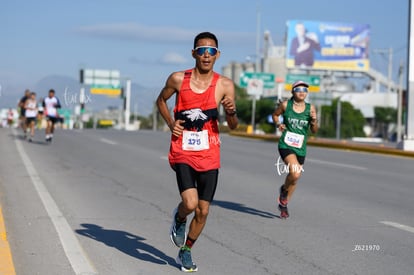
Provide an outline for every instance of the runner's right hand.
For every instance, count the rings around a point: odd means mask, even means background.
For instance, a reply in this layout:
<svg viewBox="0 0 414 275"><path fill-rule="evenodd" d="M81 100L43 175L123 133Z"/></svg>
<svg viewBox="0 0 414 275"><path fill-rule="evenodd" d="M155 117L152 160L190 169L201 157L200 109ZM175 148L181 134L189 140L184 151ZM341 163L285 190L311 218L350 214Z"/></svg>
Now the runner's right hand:
<svg viewBox="0 0 414 275"><path fill-rule="evenodd" d="M172 126L172 128L170 125L170 129L173 135L177 137L179 137L182 133L184 129L185 128L181 125L185 123L185 120L176 120Z"/></svg>

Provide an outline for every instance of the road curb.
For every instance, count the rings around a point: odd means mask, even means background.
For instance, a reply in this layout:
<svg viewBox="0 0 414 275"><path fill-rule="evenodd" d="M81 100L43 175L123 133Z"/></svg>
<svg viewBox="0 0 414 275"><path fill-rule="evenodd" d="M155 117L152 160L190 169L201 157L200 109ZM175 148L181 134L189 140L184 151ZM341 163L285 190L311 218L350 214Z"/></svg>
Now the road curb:
<svg viewBox="0 0 414 275"><path fill-rule="evenodd" d="M7 238L7 234L6 230L3 216L2 212L2 208L0 206L0 275L15 275L15 269L13 263L12 256L9 244Z"/></svg>
<svg viewBox="0 0 414 275"><path fill-rule="evenodd" d="M404 151L400 149L389 147L387 147L383 144L378 144L374 145L370 144L360 144L352 143L346 140L335 140L318 138L310 137L307 142L308 146L322 147L327 148L347 150L358 151L373 153L390 155L401 156L407 157L414 158L414 151ZM278 142L279 138L278 136L267 134L248 134L243 132L231 131L230 130L229 135L247 138L264 140L272 142Z"/></svg>

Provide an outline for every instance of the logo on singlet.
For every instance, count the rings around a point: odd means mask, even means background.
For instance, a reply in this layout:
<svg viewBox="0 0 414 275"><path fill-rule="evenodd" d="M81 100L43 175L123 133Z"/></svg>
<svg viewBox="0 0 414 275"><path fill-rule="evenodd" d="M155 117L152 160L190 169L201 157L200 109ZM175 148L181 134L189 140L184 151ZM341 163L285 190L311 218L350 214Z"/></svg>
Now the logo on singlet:
<svg viewBox="0 0 414 275"><path fill-rule="evenodd" d="M187 110L183 112L182 113L187 116L186 117L192 121L199 120L206 120L207 118L207 114L206 116L200 108L196 108L194 109Z"/></svg>

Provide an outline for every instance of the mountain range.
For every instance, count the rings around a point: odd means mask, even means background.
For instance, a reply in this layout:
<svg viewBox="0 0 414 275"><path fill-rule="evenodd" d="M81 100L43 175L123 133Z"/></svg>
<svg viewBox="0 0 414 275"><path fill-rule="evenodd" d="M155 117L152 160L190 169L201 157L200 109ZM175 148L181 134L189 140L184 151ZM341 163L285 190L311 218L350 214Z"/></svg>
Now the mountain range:
<svg viewBox="0 0 414 275"><path fill-rule="evenodd" d="M33 88L29 87L29 89L37 93L38 100L48 95L49 89L54 89L61 103L63 109L74 110L75 106L79 105L79 96L81 85L78 80L71 77L60 75L50 75L41 79L35 84ZM154 104L161 87L155 88L145 87L136 83L131 83L131 96L130 107L131 113L137 113L141 116L147 116L152 113ZM103 95L91 94L88 86L85 86L85 110L88 111L95 112L110 108L122 108L124 103L122 98L118 97L111 97ZM0 90L0 108L15 108L24 91L22 90L20 96L12 95L3 89L3 91Z"/></svg>

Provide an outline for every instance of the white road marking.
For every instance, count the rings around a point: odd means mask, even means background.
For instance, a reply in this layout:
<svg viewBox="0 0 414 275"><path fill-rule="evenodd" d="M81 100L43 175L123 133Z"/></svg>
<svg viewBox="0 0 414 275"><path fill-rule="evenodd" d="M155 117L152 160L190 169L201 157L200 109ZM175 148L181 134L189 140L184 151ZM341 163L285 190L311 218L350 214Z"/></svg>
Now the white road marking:
<svg viewBox="0 0 414 275"><path fill-rule="evenodd" d="M320 160L314 159L307 159L308 161L317 163L324 164L328 165L341 167L354 169L359 170L367 170L368 168L362 166L350 165L351 164L337 163Z"/></svg>
<svg viewBox="0 0 414 275"><path fill-rule="evenodd" d="M168 160L168 156L161 156L160 159L164 160Z"/></svg>
<svg viewBox="0 0 414 275"><path fill-rule="evenodd" d="M409 226L390 221L381 221L380 223L396 228L407 231L413 233L414 233L414 227Z"/></svg>
<svg viewBox="0 0 414 275"><path fill-rule="evenodd" d="M117 145L118 143L114 141L108 139L102 138L99 140L104 143L106 143L112 145Z"/></svg>
<svg viewBox="0 0 414 275"><path fill-rule="evenodd" d="M96 270L89 261L78 240L74 234L72 229L45 186L33 165L30 159L24 150L20 140L16 139L15 141L17 149L19 153L34 186L58 234L61 243L74 272L78 275L97 274ZM15 135L15 131L13 130Z"/></svg>

